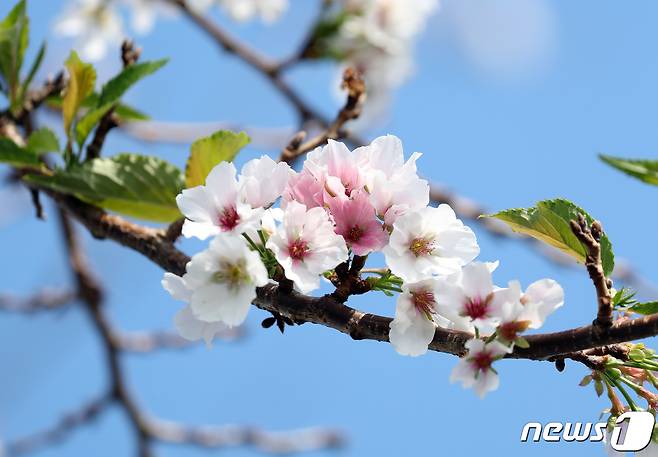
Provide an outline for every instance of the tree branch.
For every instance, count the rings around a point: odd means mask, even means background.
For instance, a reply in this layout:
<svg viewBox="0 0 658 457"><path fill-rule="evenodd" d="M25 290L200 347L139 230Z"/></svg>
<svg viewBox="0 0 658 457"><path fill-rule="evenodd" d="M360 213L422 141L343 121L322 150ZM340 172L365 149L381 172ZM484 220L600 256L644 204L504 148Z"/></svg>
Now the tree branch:
<svg viewBox="0 0 658 457"><path fill-rule="evenodd" d="M50 310L61 309L70 304L76 299L77 295L74 291L66 290L53 290L45 289L32 296L22 299L16 298L6 294L0 294L0 310L12 312L18 312L27 314L31 314L37 312Z"/></svg>
<svg viewBox="0 0 658 457"><path fill-rule="evenodd" d="M54 425L46 429L25 437L15 440L7 445L6 449L8 456L17 456L37 451L43 448L60 442L67 438L74 430L83 425L93 422L111 403L111 397L104 395L88 402L76 409L63 415Z"/></svg>
<svg viewBox="0 0 658 457"><path fill-rule="evenodd" d="M613 321L612 295L611 293L612 283L605 275L602 262L600 241L603 234L603 230L599 221L593 221L589 228L584 215L580 214L578 220L571 220L570 223L572 231L581 242L585 245L587 253L585 263L588 272L596 290L598 307L597 317L594 322L595 327L606 328L612 325Z"/></svg>
<svg viewBox="0 0 658 457"><path fill-rule="evenodd" d="M219 448L245 446L254 448L262 453L277 454L286 454L307 452L340 447L345 443L342 433L330 430L314 428L274 433L261 430L254 427L232 426L216 426L190 427L170 422L158 421L151 424L151 432L156 439L163 442L195 445L208 448Z"/></svg>
<svg viewBox="0 0 658 457"><path fill-rule="evenodd" d="M282 315L296 324L313 323L330 327L357 339L367 339L379 341L388 341L390 318L362 312L340 303L330 296L312 297L293 292L279 293L277 286L272 284L258 289L254 305L264 310ZM143 254L167 271L182 275L189 258L162 237L159 231L144 228L128 222L117 216L109 216L102 211L69 197L64 197L51 192L52 196L69 211L93 233L101 233L106 237ZM604 334L591 325L554 333L531 335L526 338L530 345L528 349L516 348L509 357L538 360L545 360L559 355L658 335L658 314L615 323ZM437 328L430 350L463 356L465 342L474 336L467 333Z"/></svg>
<svg viewBox="0 0 658 457"><path fill-rule="evenodd" d="M325 144L330 139L337 139L343 136L341 130L346 122L357 118L360 116L366 96L366 86L358 71L352 68L348 68L344 71L341 88L347 91L347 99L345 104L339 112L336 117L321 133L309 140L303 143L303 136L295 136L289 144L282 152L279 160L289 163L292 163L295 159L321 145Z"/></svg>

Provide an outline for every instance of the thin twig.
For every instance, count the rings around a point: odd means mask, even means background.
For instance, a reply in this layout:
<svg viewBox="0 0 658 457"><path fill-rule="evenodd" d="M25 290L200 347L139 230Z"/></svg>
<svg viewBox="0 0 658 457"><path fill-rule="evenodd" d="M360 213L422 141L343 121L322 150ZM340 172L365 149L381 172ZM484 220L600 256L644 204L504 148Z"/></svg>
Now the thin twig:
<svg viewBox="0 0 658 457"><path fill-rule="evenodd" d="M264 431L255 427L233 426L213 426L191 427L171 422L159 421L151 424L151 432L155 438L163 442L183 444L191 444L208 448L245 447L252 447L261 452L271 454L288 454L314 451L341 447L345 441L343 433L327 429L313 428L275 433Z"/></svg>
<svg viewBox="0 0 658 457"><path fill-rule="evenodd" d="M84 404L78 408L65 414L53 425L48 428L30 435L20 438L10 443L6 446L7 456L17 456L33 452L60 442L67 438L71 433L79 427L90 423L97 419L100 414L111 404L112 401L108 394L94 399Z"/></svg>
<svg viewBox="0 0 658 457"><path fill-rule="evenodd" d="M53 290L45 289L28 298L21 299L5 294L0 294L0 310L12 312L17 312L29 314L37 312L57 309L61 309L73 302L77 296L76 292L68 290Z"/></svg>
<svg viewBox="0 0 658 457"><path fill-rule="evenodd" d="M136 435L140 457L150 457L154 454L151 449L151 438L148 432L146 419L136 404L125 383L125 377L119 359L119 348L113 336L113 331L102 308L103 298L103 292L99 284L90 271L76 235L73 225L67 213L60 211L59 215L63 238L69 255L70 264L78 289L78 293L102 342L110 377L110 390L112 398L121 405Z"/></svg>
<svg viewBox="0 0 658 457"><path fill-rule="evenodd" d="M293 162L297 158L319 146L324 144L330 139L337 139L343 136L341 130L348 121L358 118L361 113L366 94L366 86L358 71L352 68L347 68L344 72L341 86L347 93L346 103L338 113L335 119L324 129L316 136L303 143L303 136L296 135L282 152L279 160L289 163Z"/></svg>
<svg viewBox="0 0 658 457"><path fill-rule="evenodd" d="M605 275L602 262L600 241L603 234L603 230L599 221L593 221L589 226L584 216L580 214L578 220L574 220L570 221L572 231L585 247L587 252L585 261L585 265L596 290L598 307L597 316L594 322L595 327L607 328L611 326L613 321L612 292L611 294L612 283Z"/></svg>

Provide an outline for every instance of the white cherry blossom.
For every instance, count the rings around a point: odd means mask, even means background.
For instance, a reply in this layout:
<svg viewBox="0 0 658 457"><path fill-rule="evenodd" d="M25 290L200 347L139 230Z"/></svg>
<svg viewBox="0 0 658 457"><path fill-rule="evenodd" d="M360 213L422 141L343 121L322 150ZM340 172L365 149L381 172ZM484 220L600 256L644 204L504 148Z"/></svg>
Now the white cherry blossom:
<svg viewBox="0 0 658 457"><path fill-rule="evenodd" d="M189 300L190 308L195 318L201 321L210 323L221 322L230 327L240 325L245 319L251 303L256 298L256 288L267 284L268 280L267 272L258 254L250 249L241 237L229 234L220 234L215 237L206 250L194 255L186 267L186 272L181 279L182 283L169 275L165 276L165 287L175 298ZM192 294L185 295L184 288L189 290Z"/></svg>
<svg viewBox="0 0 658 457"><path fill-rule="evenodd" d="M401 278L406 282L416 282L434 275L447 275L459 272L461 267L474 259L479 253L479 248L474 233L458 219L450 206L442 203L438 208L428 207L401 215L394 222L388 245L383 250L387 264L393 273Z"/></svg>
<svg viewBox="0 0 658 457"><path fill-rule="evenodd" d="M479 397L482 398L489 392L497 389L499 385L499 378L496 372L492 368L493 362L503 357L508 353L511 352L511 348L497 341L493 341L487 344L483 341L479 339L470 339L465 345L468 352L458 363L453 370L450 377L451 382L461 381L464 388L473 388Z"/></svg>
<svg viewBox="0 0 658 457"><path fill-rule="evenodd" d="M564 292L561 286L555 281L551 279L542 279L531 284L523 294L519 281L510 281L508 288L496 292L500 303L500 321L498 330L499 336L508 341L514 341L517 335L529 328L534 329L540 328L548 316L564 304Z"/></svg>
<svg viewBox="0 0 658 457"><path fill-rule="evenodd" d="M435 297L438 282L435 278L401 286L403 291L398 297L394 319L390 325L389 340L396 351L401 355L418 356L426 353L429 345L433 338L437 325L446 328L450 328L450 322L438 313Z"/></svg>
<svg viewBox="0 0 658 457"><path fill-rule="evenodd" d="M200 239L204 239L222 232L230 232L240 234L250 229L257 228L263 212L263 208L255 208L239 199L239 186L236 177L236 170L233 164L228 162L222 162L211 170L206 179L205 186L198 186L184 190L177 196L176 201L181 212L186 218L183 227L182 232L185 237L196 237Z"/></svg>
<svg viewBox="0 0 658 457"><path fill-rule="evenodd" d="M259 207L270 207L282 194L290 179L295 173L286 162L276 162L266 154L259 158L251 160L242 167L238 182L240 200L254 208Z"/></svg>
<svg viewBox="0 0 658 457"><path fill-rule="evenodd" d="M464 331L474 332L476 327L481 334L487 335L492 333L501 320L502 306L506 290L495 287L492 278L492 271L498 263L490 263L474 262L465 266L457 273L440 279L437 295L438 309L447 318L454 323L456 329Z"/></svg>
<svg viewBox="0 0 658 457"><path fill-rule="evenodd" d="M303 293L307 293L319 287L321 274L337 266L348 258L348 252L344 239L340 236L335 234L333 226L326 211L320 207L311 208L307 210L305 206L295 201L290 201L286 207L282 224L269 239L266 245L274 254L277 260L284 269L285 276L294 282L297 288Z"/></svg>
<svg viewBox="0 0 658 457"><path fill-rule="evenodd" d="M219 0L218 3L234 20L241 22L248 21L257 17L267 23L275 22L285 11L288 7L288 0Z"/></svg>
<svg viewBox="0 0 658 457"><path fill-rule="evenodd" d="M106 54L109 46L120 44L124 36L121 18L113 5L101 0L73 0L69 6L59 17L54 24L54 32L59 35L76 38L76 47L80 52L83 59L95 61L102 59Z"/></svg>
<svg viewBox="0 0 658 457"><path fill-rule="evenodd" d="M160 0L123 0L132 10L131 26L137 34L146 34L152 31L158 16L163 16L174 17L177 13L173 6Z"/></svg>
<svg viewBox="0 0 658 457"><path fill-rule="evenodd" d="M427 206L429 202L429 185L427 181L420 178L417 173L416 161L421 157L421 153L414 153L405 163L402 143L399 138L393 135L387 135L376 138L368 145L356 149L354 153L358 166L364 176L366 188L370 195L370 199L379 216L383 218L388 225L392 224L398 216L408 211L419 210Z"/></svg>
<svg viewBox="0 0 658 457"><path fill-rule="evenodd" d="M215 336L229 327L222 322L205 322L195 317L189 305L187 305L178 312L174 318L174 324L180 336L191 341L197 341L203 339L208 347L210 347ZM183 278L168 272L166 272L162 281L162 286L167 290L174 299L190 303L193 292L187 285Z"/></svg>

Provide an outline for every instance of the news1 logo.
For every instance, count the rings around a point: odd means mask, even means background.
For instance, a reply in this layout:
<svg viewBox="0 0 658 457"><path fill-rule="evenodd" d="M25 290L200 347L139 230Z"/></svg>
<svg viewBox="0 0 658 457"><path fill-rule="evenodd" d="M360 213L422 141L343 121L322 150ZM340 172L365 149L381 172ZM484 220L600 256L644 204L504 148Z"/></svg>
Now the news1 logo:
<svg viewBox="0 0 658 457"><path fill-rule="evenodd" d="M619 416L616 420L613 429L606 431L606 423L574 423L566 423L552 422L544 425L534 422L528 423L524 426L521 436L521 442L528 442L532 432L532 442L558 442L562 441L569 442L601 442L608 437L612 449L621 452L636 452L645 449L650 443L656 422L654 416L649 412L627 412Z"/></svg>

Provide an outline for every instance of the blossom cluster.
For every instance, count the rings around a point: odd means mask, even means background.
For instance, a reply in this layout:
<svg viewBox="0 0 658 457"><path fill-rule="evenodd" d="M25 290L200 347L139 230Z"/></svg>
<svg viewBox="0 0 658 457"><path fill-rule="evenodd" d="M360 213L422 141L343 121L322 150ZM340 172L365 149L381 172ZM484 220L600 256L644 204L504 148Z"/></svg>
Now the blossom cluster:
<svg viewBox="0 0 658 457"><path fill-rule="evenodd" d="M212 168L203 185L184 190L177 197L178 207L186 218L182 230L184 236L211 240L207 249L192 257L183 276L166 273L162 284L173 297L188 304L176 315L175 322L181 336L190 339L203 339L209 344L217 332L226 327L239 325L245 320L251 303L257 296L257 289L272 280L281 281L285 277L301 293L310 293L320 287L322 278L351 257L365 257L374 252L382 253L387 265L372 289L400 292L389 336L392 345L399 354L417 356L427 352L437 327L467 331L476 336L466 344L468 352L453 372L452 379L474 387L481 396L499 383L491 364L511 351L515 344L523 344L522 332L540 327L548 315L563 304L563 291L555 281L544 279L533 283L524 292L516 280L503 288L494 286L491 275L499 263L475 262L479 248L474 232L459 220L449 205L429 206L429 183L418 176L416 162L422 155L416 152L405 162L402 143L396 136L377 137L371 144L350 151L345 144L333 140L309 153L299 172L266 156L247 162L238 173L233 163L223 162Z"/></svg>
<svg viewBox="0 0 658 457"><path fill-rule="evenodd" d="M119 6L127 6L131 12L131 27L137 34L145 34L151 31L158 16L167 17L175 17L178 11L166 0L70 0L70 3L53 25L55 33L62 36L73 37L77 39L79 51L83 58L90 60L99 60L105 57L110 46L117 46L127 37ZM258 18L267 23L275 22L288 7L288 0L186 0L186 6L197 13L206 13L212 6L218 6L234 20L243 22Z"/></svg>
<svg viewBox="0 0 658 457"><path fill-rule="evenodd" d="M369 95L369 102L365 109L366 122L382 114L389 103L390 94L406 81L411 75L414 69L413 50L416 39L423 30L429 16L438 9L439 4L438 0L342 0L342 14L346 17L331 45L339 53L345 56L344 65L356 68L365 76Z"/></svg>
<svg viewBox="0 0 658 457"><path fill-rule="evenodd" d="M327 39L332 55L340 59L343 67L350 66L358 69L364 76L368 85L369 101L359 122L370 123L386 111L391 93L407 80L413 70L413 49L415 40L422 31L428 18L438 7L438 0L340 0L328 14L327 20L336 22L335 32L329 36L316 39ZM118 46L127 35L123 24L121 6L129 8L131 15L131 28L135 33L145 34L151 31L158 17L176 17L177 9L168 0L71 0L54 25L54 32L59 35L76 38L78 50L83 58L92 61L104 58L111 46ZM244 22L258 18L266 23L272 23L279 19L289 6L289 0L186 0L187 7L200 14L208 14L213 7L218 7L235 21ZM344 67L337 74L342 75Z"/></svg>

